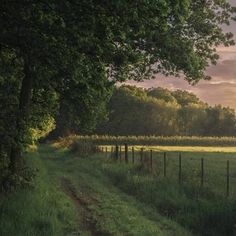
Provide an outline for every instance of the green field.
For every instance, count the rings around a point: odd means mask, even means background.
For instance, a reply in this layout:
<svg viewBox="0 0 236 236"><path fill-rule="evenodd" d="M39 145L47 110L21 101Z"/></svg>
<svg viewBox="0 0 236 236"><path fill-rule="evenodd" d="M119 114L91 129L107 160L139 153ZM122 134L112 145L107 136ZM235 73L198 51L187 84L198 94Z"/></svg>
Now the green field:
<svg viewBox="0 0 236 236"><path fill-rule="evenodd" d="M1 198L0 207L0 235L8 236L67 235L163 235L235 235L236 206L235 193L236 161L234 161L235 153L195 152L182 152L182 184L178 183L178 152L167 152L166 178L163 175L163 152L153 152L153 168L150 172L149 151L144 157L144 166L140 165L140 153L136 146L135 163L132 164L131 152L129 155L129 164L124 163L124 151L121 160L116 161L111 157L110 152L94 154L88 157L81 157L65 149L55 149L47 145L41 145L36 153L28 154L27 159L29 164L39 168L38 176L35 182L35 187L11 193L6 198ZM225 172L226 166L226 160L230 160L230 197L226 198ZM205 173L204 186L200 187L200 178L199 174L201 157L205 162Z"/></svg>
<svg viewBox="0 0 236 236"><path fill-rule="evenodd" d="M201 186L202 177L201 179L202 171L202 158L203 160L203 185L223 195L227 195L227 161L229 161L229 197L236 197L236 148L230 147L198 147L154 146L133 146L134 150L134 163L139 165L141 156L140 151L142 147L144 151L145 166L150 172L150 150L153 150L152 170L152 174L160 178L164 176L164 153L166 153L166 177L172 179L178 184L181 180L181 184L189 183L197 186ZM111 149L116 149L112 146L100 146L106 156L105 150L107 150L107 157L111 157ZM129 162L132 162L132 156L131 147L129 147ZM124 146L120 146L122 151L121 156L122 161L124 161ZM180 171L179 156L181 153L181 174ZM120 152L119 154L119 160L120 158Z"/></svg>

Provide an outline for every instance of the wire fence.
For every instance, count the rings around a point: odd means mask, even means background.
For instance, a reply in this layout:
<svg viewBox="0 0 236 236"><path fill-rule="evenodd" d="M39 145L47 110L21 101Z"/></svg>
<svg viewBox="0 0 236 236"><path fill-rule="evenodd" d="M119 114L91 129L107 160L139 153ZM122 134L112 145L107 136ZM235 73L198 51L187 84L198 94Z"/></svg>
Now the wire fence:
<svg viewBox="0 0 236 236"><path fill-rule="evenodd" d="M216 157L208 157L206 153L204 157L198 157L205 154L200 154L193 158L190 153L187 155L180 152L160 152L151 150L146 147L142 147L137 150L137 148L131 147L126 144L121 146L101 146L100 148L107 158L115 159L115 163L121 163L123 162L130 165L140 165L152 175L167 178L175 179L179 185L186 183L196 184L202 188L211 188L219 192L224 194L227 198L231 196L236 196L236 162L232 157L228 159ZM219 156L218 152L217 156Z"/></svg>

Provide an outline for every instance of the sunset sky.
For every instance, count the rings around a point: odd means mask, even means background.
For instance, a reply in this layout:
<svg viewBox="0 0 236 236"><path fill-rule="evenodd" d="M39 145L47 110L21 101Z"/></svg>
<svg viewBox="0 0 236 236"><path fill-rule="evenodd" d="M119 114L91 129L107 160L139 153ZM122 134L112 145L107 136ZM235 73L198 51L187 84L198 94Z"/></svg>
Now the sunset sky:
<svg viewBox="0 0 236 236"><path fill-rule="evenodd" d="M201 99L211 105L217 104L221 104L225 106L229 106L236 109L236 46L226 48L222 47L218 48L220 58L216 66L210 66L206 71L207 74L212 76L212 80L208 81L200 81L197 85L193 86L190 85L185 81L181 78L168 78L161 75L157 75L156 79L138 83L129 82L129 84L137 84L137 86L141 86L146 88L155 87L164 87L175 90L178 89L186 90L190 91L194 93ZM224 26L224 30L234 33L234 37L236 41L236 22L232 22L231 26ZM232 5L236 6L236 0L230 0Z"/></svg>

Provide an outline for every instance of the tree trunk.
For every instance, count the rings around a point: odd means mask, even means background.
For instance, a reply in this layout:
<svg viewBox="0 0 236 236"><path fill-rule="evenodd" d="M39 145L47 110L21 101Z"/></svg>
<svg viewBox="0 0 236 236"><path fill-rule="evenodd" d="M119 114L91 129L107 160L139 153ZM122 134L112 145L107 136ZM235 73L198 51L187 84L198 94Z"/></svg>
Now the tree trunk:
<svg viewBox="0 0 236 236"><path fill-rule="evenodd" d="M22 81L19 99L19 106L16 119L14 143L12 144L10 156L10 166L11 170L13 173L17 173L22 163L22 148L25 142L24 141L27 130L27 125L29 117L29 109L31 97L32 89L32 78L31 67L30 62L28 57L24 57L24 76Z"/></svg>

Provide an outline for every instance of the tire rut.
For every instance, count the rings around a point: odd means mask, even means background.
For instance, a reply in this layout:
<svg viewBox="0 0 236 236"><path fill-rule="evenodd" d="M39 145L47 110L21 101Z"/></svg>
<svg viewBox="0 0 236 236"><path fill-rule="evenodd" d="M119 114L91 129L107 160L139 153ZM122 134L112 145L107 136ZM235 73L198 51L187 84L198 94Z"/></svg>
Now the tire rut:
<svg viewBox="0 0 236 236"><path fill-rule="evenodd" d="M69 179L65 178L61 178L61 185L63 189L63 190L71 199L75 205L78 211L81 218L80 222L80 226L82 230L84 230L88 232L93 236L108 236L112 235L112 234L105 232L102 231L97 228L98 222L93 216L93 212L92 211L89 207L90 203L95 201L95 199L93 199L88 196L83 196L82 194L78 194L75 187L73 185Z"/></svg>

